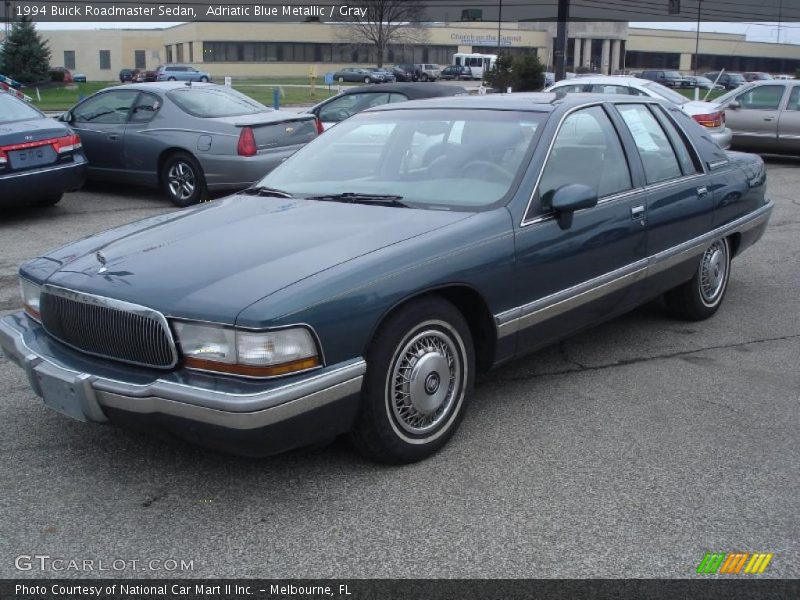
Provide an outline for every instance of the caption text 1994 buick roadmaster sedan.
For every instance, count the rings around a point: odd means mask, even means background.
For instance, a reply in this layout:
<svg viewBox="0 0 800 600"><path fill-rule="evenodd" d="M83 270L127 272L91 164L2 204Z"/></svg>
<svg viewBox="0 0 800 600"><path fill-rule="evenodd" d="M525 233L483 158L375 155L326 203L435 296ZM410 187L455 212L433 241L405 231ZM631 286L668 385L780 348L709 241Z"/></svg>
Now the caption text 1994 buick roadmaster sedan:
<svg viewBox="0 0 800 600"><path fill-rule="evenodd" d="M714 315L727 291L732 259L758 240L766 228L773 204L765 198L765 169L760 157L722 151L701 127L676 108L651 98L583 95L516 94L393 104L356 115L306 146L252 188L234 196L95 235L32 260L21 268L24 311L0 320L0 342L7 356L26 370L32 388L48 406L77 419L165 429L191 440L245 454L267 453L326 440L348 431L365 454L386 462L409 462L428 456L447 442L463 417L477 373L621 313L662 294L675 315L696 321Z"/></svg>

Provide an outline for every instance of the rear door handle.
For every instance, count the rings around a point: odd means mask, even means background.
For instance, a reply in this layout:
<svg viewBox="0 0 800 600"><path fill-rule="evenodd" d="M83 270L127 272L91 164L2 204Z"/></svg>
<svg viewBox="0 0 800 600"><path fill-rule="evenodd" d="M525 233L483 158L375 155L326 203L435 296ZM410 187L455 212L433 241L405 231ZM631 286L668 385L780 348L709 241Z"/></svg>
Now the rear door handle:
<svg viewBox="0 0 800 600"><path fill-rule="evenodd" d="M117 134L109 134L108 137L109 140L115 141L119 139L119 135Z"/></svg>
<svg viewBox="0 0 800 600"><path fill-rule="evenodd" d="M645 208L642 204L631 208L631 216L632 220L644 220L645 214Z"/></svg>
<svg viewBox="0 0 800 600"><path fill-rule="evenodd" d="M774 121L774 117L764 117L764 121L765 121L769 122Z"/></svg>

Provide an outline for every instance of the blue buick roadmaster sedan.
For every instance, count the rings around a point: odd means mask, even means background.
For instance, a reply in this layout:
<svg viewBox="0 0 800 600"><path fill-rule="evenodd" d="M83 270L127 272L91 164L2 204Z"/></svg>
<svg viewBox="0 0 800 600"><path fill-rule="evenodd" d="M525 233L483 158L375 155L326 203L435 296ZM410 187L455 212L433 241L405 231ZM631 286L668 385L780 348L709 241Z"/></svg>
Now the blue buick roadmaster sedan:
<svg viewBox="0 0 800 600"><path fill-rule="evenodd" d="M705 320L720 308L731 276L731 261L761 237L771 215L764 164L758 156L723 151L702 128L674 106L646 97L534 94L447 98L387 105L354 116L307 145L253 187L229 197L91 236L29 261L19 270L25 311L0 319L0 342L7 357L25 370L33 390L48 406L78 420L165 430L201 444L253 456L326 441L346 432L366 456L399 464L428 457L447 442L463 418L477 374L661 296L677 318Z"/></svg>

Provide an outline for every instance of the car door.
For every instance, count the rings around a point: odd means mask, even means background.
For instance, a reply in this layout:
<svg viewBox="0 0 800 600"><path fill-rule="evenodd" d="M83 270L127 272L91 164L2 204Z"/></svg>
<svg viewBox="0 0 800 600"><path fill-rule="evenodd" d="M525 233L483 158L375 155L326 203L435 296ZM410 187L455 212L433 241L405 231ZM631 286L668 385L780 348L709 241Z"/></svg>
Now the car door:
<svg viewBox="0 0 800 600"><path fill-rule="evenodd" d="M130 110L138 94L135 90L112 90L94 95L71 110L72 120L70 124L80 136L89 164L90 171L94 176L113 175L123 170L125 166L124 153L124 136Z"/></svg>
<svg viewBox="0 0 800 600"><path fill-rule="evenodd" d="M157 183L157 172L158 156L162 149L157 139L146 133L152 121L161 109L163 102L162 98L155 93L147 92L140 92L133 105L128 123L125 129L124 144L124 156L128 179L152 185Z"/></svg>
<svg viewBox="0 0 800 600"><path fill-rule="evenodd" d="M785 152L800 153L800 84L796 84L789 87L788 99L782 110L780 111L778 123L778 149Z"/></svg>
<svg viewBox="0 0 800 600"><path fill-rule="evenodd" d="M646 193L640 186L641 168L628 162L617 129L604 106L598 104L572 111L564 118L554 138L522 224L515 232L517 267L516 289L519 299L523 301L509 325L518 331L519 350L523 351L544 345L564 335L613 316L636 302L646 265ZM571 224L565 225L549 207L555 190L575 182L586 185L597 191L597 206L573 212Z"/></svg>
<svg viewBox="0 0 800 600"><path fill-rule="evenodd" d="M733 142L734 146L757 150L774 149L777 144L779 110L786 87L780 84L750 86L733 98L740 104L738 108L727 108L726 113L727 126L733 131Z"/></svg>
<svg viewBox="0 0 800 600"><path fill-rule="evenodd" d="M648 272L654 276L645 283L645 293L652 296L680 282L672 279L682 277L682 270L665 273L673 264L665 259L674 249L710 230L712 224L715 204L703 164L687 135L676 123L685 118L677 107L665 108L658 104L620 103L616 107L632 138L642 165L647 193L647 204L648 254L656 264Z"/></svg>

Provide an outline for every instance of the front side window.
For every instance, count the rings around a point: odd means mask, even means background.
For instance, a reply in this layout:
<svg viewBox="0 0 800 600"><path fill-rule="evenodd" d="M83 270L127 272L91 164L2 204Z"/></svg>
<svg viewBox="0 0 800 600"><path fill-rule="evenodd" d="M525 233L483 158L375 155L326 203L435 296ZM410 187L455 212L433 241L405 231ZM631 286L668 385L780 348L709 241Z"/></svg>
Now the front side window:
<svg viewBox="0 0 800 600"><path fill-rule="evenodd" d="M389 103L390 99L390 93L361 93L359 94L348 94L332 101L321 108L319 114L319 118L324 122L340 122L359 112L371 107Z"/></svg>
<svg viewBox="0 0 800 600"><path fill-rule="evenodd" d="M778 109L786 87L779 85L765 85L751 88L741 94L736 98L742 109L767 110L776 110Z"/></svg>
<svg viewBox="0 0 800 600"><path fill-rule="evenodd" d="M622 104L617 107L633 137L642 160L648 185L682 176L682 173L678 159L666 133L646 105L639 104Z"/></svg>
<svg viewBox="0 0 800 600"><path fill-rule="evenodd" d="M80 123L123 124L127 122L130 110L138 94L131 90L118 90L101 93L89 99L71 111L76 122Z"/></svg>
<svg viewBox="0 0 800 600"><path fill-rule="evenodd" d="M300 150L261 181L261 185L285 190L299 197L347 193L400 196L406 203L419 207L458 210L482 210L505 200L530 162L530 155L540 133L540 126L546 118L544 113L461 109L380 111L359 114L339 124Z"/></svg>
<svg viewBox="0 0 800 600"><path fill-rule="evenodd" d="M585 184L595 190L599 198L632 189L631 178L626 158L617 133L602 107L595 106L574 112L565 119L556 136L550 156L545 167L539 184L538 193L543 209L547 209L554 193L562 186L573 183Z"/></svg>

